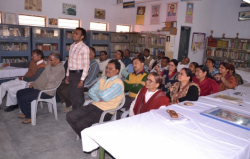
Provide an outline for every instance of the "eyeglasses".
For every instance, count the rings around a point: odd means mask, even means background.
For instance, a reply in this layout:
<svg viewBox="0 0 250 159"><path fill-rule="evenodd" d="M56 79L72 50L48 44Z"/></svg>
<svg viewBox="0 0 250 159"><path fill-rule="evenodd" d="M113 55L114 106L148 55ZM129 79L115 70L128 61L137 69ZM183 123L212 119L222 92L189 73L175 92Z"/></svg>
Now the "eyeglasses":
<svg viewBox="0 0 250 159"><path fill-rule="evenodd" d="M155 82L153 81L152 80L147 78L146 81L148 81L150 83Z"/></svg>
<svg viewBox="0 0 250 159"><path fill-rule="evenodd" d="M53 62L55 59L52 60L48 59L49 62Z"/></svg>
<svg viewBox="0 0 250 159"><path fill-rule="evenodd" d="M106 67L104 68L110 70L111 71L116 69L109 67Z"/></svg>

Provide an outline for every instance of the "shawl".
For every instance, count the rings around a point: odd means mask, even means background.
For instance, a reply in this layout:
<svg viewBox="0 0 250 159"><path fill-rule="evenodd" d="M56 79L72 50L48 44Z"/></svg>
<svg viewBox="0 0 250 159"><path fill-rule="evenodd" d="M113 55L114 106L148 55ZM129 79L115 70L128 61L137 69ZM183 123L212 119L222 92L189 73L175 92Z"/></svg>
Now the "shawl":
<svg viewBox="0 0 250 159"><path fill-rule="evenodd" d="M216 81L219 87L219 91L222 91L228 89L234 89L238 84L237 78L236 80L234 76L229 74L228 72L225 76L226 82L227 80L228 87L225 85L224 84L221 79L218 81Z"/></svg>
<svg viewBox="0 0 250 159"><path fill-rule="evenodd" d="M176 69L169 77L169 72L168 70L164 70L162 74L163 83L162 87L162 91L166 93L166 95L169 91L169 89L172 85L173 84L178 81L177 76L178 78L178 73Z"/></svg>
<svg viewBox="0 0 250 159"><path fill-rule="evenodd" d="M219 92L218 91L218 85L213 79L209 78L206 77L200 84L200 82L194 75L193 80L193 82L197 84L198 84L198 85L200 88L200 96L206 96L211 94Z"/></svg>

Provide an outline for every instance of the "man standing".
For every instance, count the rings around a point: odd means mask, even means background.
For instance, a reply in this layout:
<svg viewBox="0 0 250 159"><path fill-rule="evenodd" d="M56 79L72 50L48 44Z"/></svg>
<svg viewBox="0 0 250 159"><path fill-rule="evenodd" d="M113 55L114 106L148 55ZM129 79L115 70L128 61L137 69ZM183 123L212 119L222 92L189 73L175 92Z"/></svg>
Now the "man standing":
<svg viewBox="0 0 250 159"><path fill-rule="evenodd" d="M145 63L147 66L151 66L154 62L154 60L150 55L150 50L149 49L145 49L144 52Z"/></svg>
<svg viewBox="0 0 250 159"><path fill-rule="evenodd" d="M89 67L89 47L83 43L82 39L86 38L86 30L82 28L76 28L73 34L72 38L74 42L70 47L68 63L68 67L66 75L65 83L70 85L69 86L70 97L72 104L72 108L75 109L79 107L82 107L85 101L84 96L84 81L88 73Z"/></svg>
<svg viewBox="0 0 250 159"><path fill-rule="evenodd" d="M30 62L16 63L6 63L1 66L3 67L10 66L27 68L28 67L29 68L27 73L23 76L25 77L19 77L19 79L9 81L1 84L0 87L0 104L2 103L2 99L6 93L6 91L8 91L7 95L7 99L6 104L7 108L3 111L8 112L9 112L14 110L18 108L16 96L17 91L21 89L24 89L27 83L27 82L31 82L36 80L40 75L43 71L45 67L45 64L43 60L44 56L43 52L41 50L37 49L32 51L31 61Z"/></svg>
<svg viewBox="0 0 250 159"><path fill-rule="evenodd" d="M65 70L63 65L60 60L61 58L60 54L56 52L54 52L49 55L49 59L44 70L40 76L35 80L35 82L30 84L29 87L31 88L26 88L18 91L17 94L17 98L18 104L23 114L19 114L18 118L25 118L22 122L22 123L27 124L31 122L31 101L36 100L41 90L47 90L55 88L61 82L65 76ZM41 98L43 99L47 99L51 98L55 95L56 91L57 90L53 90L53 91L46 92L41 94Z"/></svg>
<svg viewBox="0 0 250 159"><path fill-rule="evenodd" d="M151 70L150 73L155 72L159 74L160 75L162 71L169 69L168 68L168 64L170 61L171 60L167 57L163 57L161 60L161 62L154 67L155 68Z"/></svg>
<svg viewBox="0 0 250 159"><path fill-rule="evenodd" d="M106 67L106 76L101 78L89 91L89 96L94 101L86 106L84 106L80 107L66 114L66 119L69 124L76 133L81 138L80 134L82 130L89 127L94 124L99 122L101 115L104 111L116 108L119 104L124 96L124 88L123 83L119 77L118 78L118 74L120 70L120 63L116 60L110 60L107 66ZM104 121L110 120L113 114L109 113L105 115Z"/></svg>
<svg viewBox="0 0 250 159"><path fill-rule="evenodd" d="M149 65L149 70L150 72L153 68L154 70L154 67L158 64L160 64L161 60L165 55L165 53L164 52L160 52L160 54L159 52L157 57L158 59L154 61L154 62L150 67Z"/></svg>
<svg viewBox="0 0 250 159"><path fill-rule="evenodd" d="M129 49L126 49L124 52L124 58L121 60L124 64L126 68L128 65L132 63L132 60L130 58L130 53Z"/></svg>
<svg viewBox="0 0 250 159"><path fill-rule="evenodd" d="M96 59L97 63L98 62L100 70L100 72L105 72L105 68L107 65L109 61L107 58L108 58L107 53L106 51L102 51L101 50L99 59Z"/></svg>

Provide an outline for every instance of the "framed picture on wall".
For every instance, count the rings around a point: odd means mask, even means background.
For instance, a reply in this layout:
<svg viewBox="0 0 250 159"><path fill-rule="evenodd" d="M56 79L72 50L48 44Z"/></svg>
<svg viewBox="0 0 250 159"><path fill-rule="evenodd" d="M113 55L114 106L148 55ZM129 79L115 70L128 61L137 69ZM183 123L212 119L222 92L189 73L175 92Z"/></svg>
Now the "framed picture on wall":
<svg viewBox="0 0 250 159"><path fill-rule="evenodd" d="M62 6L62 13L68 15L72 15L76 16L76 5L75 4L71 4L63 3Z"/></svg>
<svg viewBox="0 0 250 159"><path fill-rule="evenodd" d="M17 18L16 13L11 13L5 12L4 15L4 23L7 24L17 24Z"/></svg>
<svg viewBox="0 0 250 159"><path fill-rule="evenodd" d="M177 21L177 14L178 6L178 2L174 3L168 3L167 6L167 16L166 21Z"/></svg>
<svg viewBox="0 0 250 159"><path fill-rule="evenodd" d="M152 5L151 7L151 11L150 24L159 24L160 22L159 23L160 11L160 4L155 4L157 5Z"/></svg>
<svg viewBox="0 0 250 159"><path fill-rule="evenodd" d="M24 0L25 4L24 7L25 5L25 10L38 11L42 12L42 0L25 0L25 2Z"/></svg>
<svg viewBox="0 0 250 159"><path fill-rule="evenodd" d="M186 10L185 23L193 23L193 19L194 9L194 3L188 2L187 3Z"/></svg>
<svg viewBox="0 0 250 159"><path fill-rule="evenodd" d="M250 11L241 11L243 12L239 12L238 22L239 21L243 21L250 20Z"/></svg>
<svg viewBox="0 0 250 159"><path fill-rule="evenodd" d="M94 14L94 18L97 19L101 19L105 20L106 13L105 10L101 9L99 9L95 8Z"/></svg>

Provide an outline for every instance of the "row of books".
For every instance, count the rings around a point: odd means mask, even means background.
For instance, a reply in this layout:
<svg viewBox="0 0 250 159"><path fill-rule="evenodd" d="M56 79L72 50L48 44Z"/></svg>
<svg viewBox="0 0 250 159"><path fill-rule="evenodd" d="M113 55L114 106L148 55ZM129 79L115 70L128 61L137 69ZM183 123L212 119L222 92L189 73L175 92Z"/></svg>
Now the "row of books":
<svg viewBox="0 0 250 159"><path fill-rule="evenodd" d="M158 38L148 37L146 43L146 44L153 45L162 46L160 45L164 46L166 42L166 39L164 38Z"/></svg>
<svg viewBox="0 0 250 159"><path fill-rule="evenodd" d="M158 55L158 53L163 52L164 52L164 49L152 48L147 48L150 50L150 54L153 55Z"/></svg>
<svg viewBox="0 0 250 159"><path fill-rule="evenodd" d="M228 41L224 41L218 40L217 43L217 47L226 48L228 47Z"/></svg>
<svg viewBox="0 0 250 159"><path fill-rule="evenodd" d="M28 58L27 57L23 58L25 57L21 57L17 58L2 58L4 64L5 63L14 63L23 62L27 62L28 60Z"/></svg>
<svg viewBox="0 0 250 159"><path fill-rule="evenodd" d="M114 42L121 41L127 41L128 40L128 36L126 35L114 35L112 38L113 43Z"/></svg>
<svg viewBox="0 0 250 159"><path fill-rule="evenodd" d="M114 45L112 49L112 51L115 50L115 51L118 50L123 50L124 52L125 49L129 49L129 45L124 45L126 44L122 45L117 45L119 44L115 45Z"/></svg>
<svg viewBox="0 0 250 159"><path fill-rule="evenodd" d="M56 44L37 44L36 47L36 49L39 49L43 51L57 51L58 49L58 45Z"/></svg>
<svg viewBox="0 0 250 159"><path fill-rule="evenodd" d="M38 30L40 31L36 31L35 35L37 36L35 37L44 38L58 38L59 35L59 31L55 30L48 31L46 30Z"/></svg>
<svg viewBox="0 0 250 159"><path fill-rule="evenodd" d="M228 41L221 40L217 39L208 39L208 41L207 46L210 47L216 47L227 48L228 46Z"/></svg>
<svg viewBox="0 0 250 159"><path fill-rule="evenodd" d="M66 45L66 51L69 51L70 49L70 45Z"/></svg>
<svg viewBox="0 0 250 159"><path fill-rule="evenodd" d="M229 45L229 49L246 50L250 50L250 43L244 42L232 42L230 46Z"/></svg>
<svg viewBox="0 0 250 159"><path fill-rule="evenodd" d="M249 55L248 53L236 52L230 52L229 50L229 52L225 49L221 49L212 51L211 49L207 49L206 52L207 50L207 55L210 56L221 57L235 59L245 60L249 60Z"/></svg>
<svg viewBox="0 0 250 159"><path fill-rule="evenodd" d="M131 44L130 49L131 52L136 52L143 53L146 48L145 46L132 46Z"/></svg>
<svg viewBox="0 0 250 159"><path fill-rule="evenodd" d="M92 34L92 39L95 40L109 40L109 35L108 34L104 34L98 33L96 34Z"/></svg>
<svg viewBox="0 0 250 159"><path fill-rule="evenodd" d="M28 44L26 43L0 43L0 50L3 51L24 51L28 50Z"/></svg>
<svg viewBox="0 0 250 159"><path fill-rule="evenodd" d="M248 63L246 63L234 62L234 65L237 69L238 67L249 68L250 66L250 64Z"/></svg>
<svg viewBox="0 0 250 159"><path fill-rule="evenodd" d="M29 35L29 29L27 28L16 28L4 26L0 27L0 36L21 36L28 37Z"/></svg>
<svg viewBox="0 0 250 159"><path fill-rule="evenodd" d="M66 38L71 39L72 39L72 32L66 32Z"/></svg>
<svg viewBox="0 0 250 159"><path fill-rule="evenodd" d="M96 51L108 51L108 46L92 46L94 47Z"/></svg>

